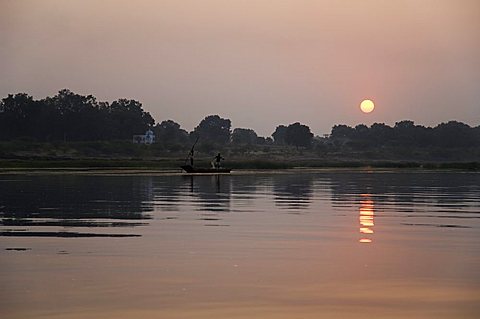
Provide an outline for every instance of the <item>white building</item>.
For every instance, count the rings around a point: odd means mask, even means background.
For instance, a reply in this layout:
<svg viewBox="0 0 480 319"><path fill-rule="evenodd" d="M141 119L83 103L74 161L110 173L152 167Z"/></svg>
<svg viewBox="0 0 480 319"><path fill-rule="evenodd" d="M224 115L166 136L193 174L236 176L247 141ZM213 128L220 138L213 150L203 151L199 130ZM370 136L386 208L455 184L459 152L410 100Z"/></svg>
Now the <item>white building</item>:
<svg viewBox="0 0 480 319"><path fill-rule="evenodd" d="M149 129L144 135L134 135L133 138L133 143L136 144L151 144L155 143L155 136L153 131Z"/></svg>

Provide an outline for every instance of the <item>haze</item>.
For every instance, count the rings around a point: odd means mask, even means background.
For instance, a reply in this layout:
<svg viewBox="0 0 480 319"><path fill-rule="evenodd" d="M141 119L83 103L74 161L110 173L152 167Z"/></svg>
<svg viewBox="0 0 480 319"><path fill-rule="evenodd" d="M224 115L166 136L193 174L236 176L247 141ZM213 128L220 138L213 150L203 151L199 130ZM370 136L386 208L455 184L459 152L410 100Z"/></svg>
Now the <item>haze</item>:
<svg viewBox="0 0 480 319"><path fill-rule="evenodd" d="M480 123L480 1L341 1L207 0L197 1L41 0L0 0L0 96L24 91L38 99L53 94L65 87L81 94L94 94L98 99L111 101L123 97L140 100L157 121L173 119L189 131L209 113L231 118L233 127L254 128L260 135L269 136L278 124L287 124L299 121L310 126L315 134L329 133L332 125L383 122L391 125L400 120L409 119L424 125L435 125L443 121L458 120L474 126ZM367 115L359 111L358 104L366 97L375 101L375 111Z"/></svg>

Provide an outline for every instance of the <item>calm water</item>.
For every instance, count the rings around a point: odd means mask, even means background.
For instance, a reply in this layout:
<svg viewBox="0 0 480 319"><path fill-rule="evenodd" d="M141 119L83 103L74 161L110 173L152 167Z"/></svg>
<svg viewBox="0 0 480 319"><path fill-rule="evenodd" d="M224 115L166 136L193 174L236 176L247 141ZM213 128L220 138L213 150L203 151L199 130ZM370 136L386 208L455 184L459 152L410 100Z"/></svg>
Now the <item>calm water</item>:
<svg viewBox="0 0 480 319"><path fill-rule="evenodd" d="M311 318L480 318L480 173L325 171L272 174L249 174L226 176L182 176L0 175L0 318Z"/></svg>

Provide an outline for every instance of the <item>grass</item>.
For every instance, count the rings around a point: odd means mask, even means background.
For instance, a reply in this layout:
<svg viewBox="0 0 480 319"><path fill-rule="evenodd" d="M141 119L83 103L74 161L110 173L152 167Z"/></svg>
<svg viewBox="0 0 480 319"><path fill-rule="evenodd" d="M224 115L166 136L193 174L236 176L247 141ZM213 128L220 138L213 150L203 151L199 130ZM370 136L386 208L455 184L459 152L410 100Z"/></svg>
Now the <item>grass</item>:
<svg viewBox="0 0 480 319"><path fill-rule="evenodd" d="M248 169L266 169L276 170L302 167L311 168L359 168L363 167L378 168L404 168L480 170L480 149L474 148L466 150L449 150L397 148L384 148L361 150L328 148L322 149L297 149L293 147L269 145L253 148L234 146L219 147L226 158L225 166L235 170ZM0 142L0 171L39 169L80 169L84 170L107 169L144 169L148 170L169 169L178 169L184 162L187 151L180 149L175 151L165 149L161 144L148 146L133 144L129 141L73 142L40 143L36 142L18 141L14 142ZM209 167L214 154L196 151L196 167ZM445 154L437 153L442 150Z"/></svg>

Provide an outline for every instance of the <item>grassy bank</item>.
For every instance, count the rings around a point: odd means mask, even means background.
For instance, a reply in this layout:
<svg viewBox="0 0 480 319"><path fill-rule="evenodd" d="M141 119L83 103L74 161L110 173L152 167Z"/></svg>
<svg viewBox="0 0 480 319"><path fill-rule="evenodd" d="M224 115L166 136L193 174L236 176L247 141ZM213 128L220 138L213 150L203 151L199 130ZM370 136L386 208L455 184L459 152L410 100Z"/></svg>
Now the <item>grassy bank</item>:
<svg viewBox="0 0 480 319"><path fill-rule="evenodd" d="M399 147L368 149L360 149L329 147L304 149L287 146L268 145L262 146L234 146L220 146L210 149L199 147L195 151L196 160L195 164L199 167L209 167L214 155L220 150L226 159L225 166L236 170L247 169L288 169L300 167L311 168L359 168L363 167L380 168L408 168L443 169L480 170L480 148L456 149L413 148ZM190 148L167 149L160 144L148 145L133 144L129 141L71 142L42 143L25 141L0 142L0 171L42 169L114 170L118 169L131 170L139 169L150 170L178 170Z"/></svg>

